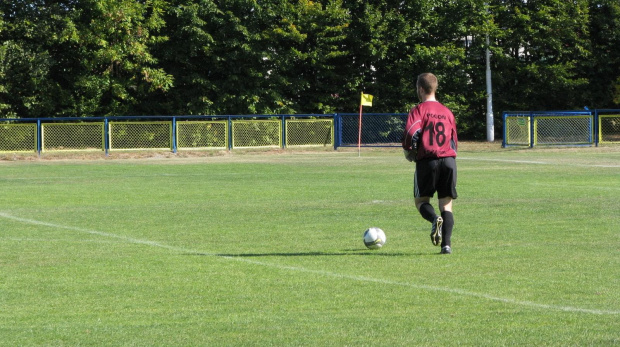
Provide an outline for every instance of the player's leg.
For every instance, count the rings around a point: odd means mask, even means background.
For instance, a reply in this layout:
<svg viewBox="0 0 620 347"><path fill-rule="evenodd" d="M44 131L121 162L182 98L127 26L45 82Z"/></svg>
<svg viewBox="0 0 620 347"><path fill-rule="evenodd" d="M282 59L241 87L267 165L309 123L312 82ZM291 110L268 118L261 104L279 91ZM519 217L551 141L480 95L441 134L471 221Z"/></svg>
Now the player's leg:
<svg viewBox="0 0 620 347"><path fill-rule="evenodd" d="M419 211L423 218L432 223L437 216L433 207L430 203L432 194L436 192L433 191L427 196L426 188L428 187L429 175L428 173L429 169L427 163L423 162L420 162L416 164L415 172L413 178L413 196L415 200L415 208Z"/></svg>
<svg viewBox="0 0 620 347"><path fill-rule="evenodd" d="M430 203L430 197L416 197L415 200L415 204L417 209L423 218L432 223L437 217L437 216L436 212L434 208Z"/></svg>
<svg viewBox="0 0 620 347"><path fill-rule="evenodd" d="M442 222L442 242L441 240L442 253L451 253L451 238L452 232L454 225L454 217L452 211L452 197L445 197L440 199L439 200L439 206L441 214Z"/></svg>
<svg viewBox="0 0 620 347"><path fill-rule="evenodd" d="M422 217L431 223L431 230L430 237L433 244L437 246L442 242L442 230L443 220L442 216L438 216L435 211L433 207L430 203L430 197L421 197L415 199L416 206Z"/></svg>
<svg viewBox="0 0 620 347"><path fill-rule="evenodd" d="M456 163L454 158L445 158L442 163L440 182L437 187L438 191L439 205L441 216L443 220L442 233L442 240L441 245L442 249L442 253L451 253L451 237L454 225L454 218L452 206L453 204L453 199L457 199L456 184Z"/></svg>
<svg viewBox="0 0 620 347"><path fill-rule="evenodd" d="M432 223L437 216L433 207L430 203L430 200L434 193L434 185L431 173L431 168L425 160L424 162L416 162L416 169L414 175L413 189L414 193L415 205L422 217ZM429 185L433 189L429 190Z"/></svg>
<svg viewBox="0 0 620 347"><path fill-rule="evenodd" d="M431 240L434 245L439 245L441 241L442 229L441 230L443 221L441 216L438 216L430 201L436 190L435 186L436 184L438 172L437 171L439 160L424 160L416 163L416 170L414 180L414 194L416 207L423 218L431 223Z"/></svg>

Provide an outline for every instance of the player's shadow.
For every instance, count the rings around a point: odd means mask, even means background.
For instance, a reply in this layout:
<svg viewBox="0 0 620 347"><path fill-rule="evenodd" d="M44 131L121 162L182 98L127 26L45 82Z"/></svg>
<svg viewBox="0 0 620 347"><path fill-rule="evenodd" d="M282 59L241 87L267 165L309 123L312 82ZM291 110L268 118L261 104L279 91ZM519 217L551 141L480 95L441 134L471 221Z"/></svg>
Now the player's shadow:
<svg viewBox="0 0 620 347"><path fill-rule="evenodd" d="M346 250L342 251L338 251L324 252L320 251L300 252L277 252L255 253L232 253L210 254L216 256L228 258L243 257L301 257L309 256L313 257L320 256L370 256L393 257L397 257L417 255L425 255L423 254L416 254L397 252L383 252L363 250ZM209 254L201 254L205 256Z"/></svg>

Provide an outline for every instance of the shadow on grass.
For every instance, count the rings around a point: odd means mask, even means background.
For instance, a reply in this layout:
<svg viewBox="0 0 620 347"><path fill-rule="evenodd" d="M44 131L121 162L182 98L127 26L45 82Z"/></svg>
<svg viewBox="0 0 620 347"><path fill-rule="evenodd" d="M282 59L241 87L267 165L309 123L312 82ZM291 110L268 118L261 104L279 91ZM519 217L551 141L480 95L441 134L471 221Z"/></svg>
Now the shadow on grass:
<svg viewBox="0 0 620 347"><path fill-rule="evenodd" d="M241 257L294 257L317 256L368 256L391 257L416 256L422 256L433 255L428 253L419 253L387 252L353 249L355 250L331 251L322 251L300 252L276 252L254 253L222 253L218 254L198 253L192 254L190 255L205 256L215 256L228 258Z"/></svg>

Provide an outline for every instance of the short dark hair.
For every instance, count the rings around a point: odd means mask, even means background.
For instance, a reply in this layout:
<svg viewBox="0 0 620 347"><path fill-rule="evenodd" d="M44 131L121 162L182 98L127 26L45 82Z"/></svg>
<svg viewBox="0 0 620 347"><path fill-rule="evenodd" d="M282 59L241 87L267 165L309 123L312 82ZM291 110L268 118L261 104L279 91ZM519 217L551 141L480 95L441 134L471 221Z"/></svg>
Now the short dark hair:
<svg viewBox="0 0 620 347"><path fill-rule="evenodd" d="M438 85L438 80L436 76L434 74L430 73L423 73L418 76L417 83L417 87L422 88L426 95L427 94L433 94L437 91Z"/></svg>

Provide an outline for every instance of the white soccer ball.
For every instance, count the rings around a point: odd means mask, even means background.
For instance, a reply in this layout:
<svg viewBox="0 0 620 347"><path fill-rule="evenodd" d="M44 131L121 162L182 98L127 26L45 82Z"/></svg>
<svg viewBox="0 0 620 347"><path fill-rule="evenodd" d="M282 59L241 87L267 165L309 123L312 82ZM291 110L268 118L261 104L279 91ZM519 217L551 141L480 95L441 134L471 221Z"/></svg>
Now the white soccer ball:
<svg viewBox="0 0 620 347"><path fill-rule="evenodd" d="M386 242L386 236L383 230L379 228L375 227L371 227L364 232L363 240L366 247L370 249L378 249L382 247Z"/></svg>

